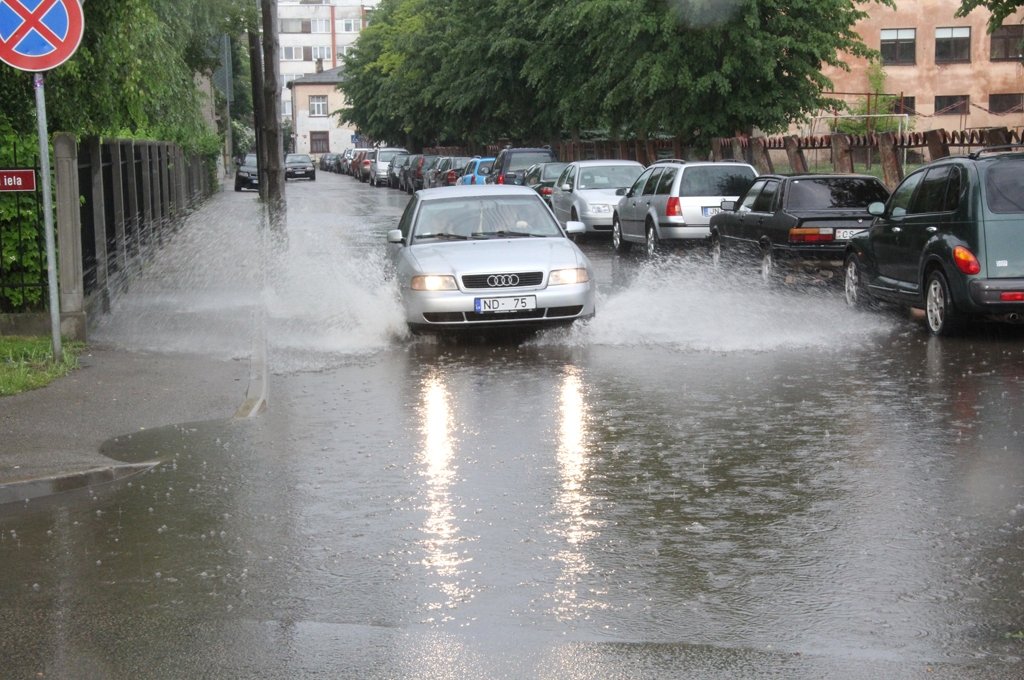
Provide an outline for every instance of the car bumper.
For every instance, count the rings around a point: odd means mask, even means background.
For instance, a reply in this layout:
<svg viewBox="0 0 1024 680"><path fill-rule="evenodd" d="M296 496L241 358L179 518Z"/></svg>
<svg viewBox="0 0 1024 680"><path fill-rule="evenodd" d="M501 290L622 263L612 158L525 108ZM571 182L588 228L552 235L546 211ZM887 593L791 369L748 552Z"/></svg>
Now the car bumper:
<svg viewBox="0 0 1024 680"><path fill-rule="evenodd" d="M1009 316L1011 321L1024 321L1024 302L1014 301L1005 301L1000 298L1005 293L1017 293L1024 292L1024 278L996 279L977 278L970 280L967 286L968 297L967 306L970 312L998 317L1003 316Z"/></svg>
<svg viewBox="0 0 1024 680"><path fill-rule="evenodd" d="M710 235L710 231L709 226L705 225L695 226L684 226L662 225L659 231L659 235L662 240L690 240L707 239Z"/></svg>
<svg viewBox="0 0 1024 680"><path fill-rule="evenodd" d="M611 232L612 228L612 212L607 213L593 214L584 213L579 220L584 223L588 232Z"/></svg>
<svg viewBox="0 0 1024 680"><path fill-rule="evenodd" d="M427 292L407 290L403 291L403 301L408 325L417 330L449 331L510 327L541 327L571 323L576 320L590 318L595 314L596 285L592 281L584 284L553 286L547 288L515 290L503 289L499 294L493 290ZM536 298L536 309L522 312L512 312L481 314L474 311L475 299L479 297L515 297L531 296Z"/></svg>
<svg viewBox="0 0 1024 680"><path fill-rule="evenodd" d="M235 177L235 185L241 188L258 189L259 186L258 177Z"/></svg>
<svg viewBox="0 0 1024 680"><path fill-rule="evenodd" d="M295 171L287 171L286 169L285 175L286 179L307 178L311 178L315 177L315 170Z"/></svg>

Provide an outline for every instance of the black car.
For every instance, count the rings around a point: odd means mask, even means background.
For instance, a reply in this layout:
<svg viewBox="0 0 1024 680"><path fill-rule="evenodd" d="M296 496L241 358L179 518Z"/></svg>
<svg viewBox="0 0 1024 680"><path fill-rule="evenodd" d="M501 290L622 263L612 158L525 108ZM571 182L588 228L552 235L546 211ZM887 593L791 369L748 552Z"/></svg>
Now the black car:
<svg viewBox="0 0 1024 680"><path fill-rule="evenodd" d="M250 153L245 156L243 161L236 169L234 184L234 190L237 192L243 189L258 189L259 183L259 176L256 153Z"/></svg>
<svg viewBox="0 0 1024 680"><path fill-rule="evenodd" d="M316 170L312 160L309 155L293 153L285 156L285 180L303 177L315 181L316 177Z"/></svg>
<svg viewBox="0 0 1024 680"><path fill-rule="evenodd" d="M554 162L558 160L554 152L548 147L533 148L519 147L507 147L499 152L486 179L487 184L523 184L525 172L528 168L537 163L548 162Z"/></svg>
<svg viewBox="0 0 1024 680"><path fill-rule="evenodd" d="M339 172L340 162L340 154L332 153L323 153L318 160L318 168L323 171L332 172Z"/></svg>
<svg viewBox="0 0 1024 680"><path fill-rule="evenodd" d="M868 204L888 199L889 192L881 181L870 175L840 174L801 174L789 176L761 174L737 201L722 200L720 211L710 218L710 244L713 261L717 264L726 255L740 259L756 259L760 261L762 278L767 282L775 281L781 272L806 266L816 272L824 270L830 274L842 266L845 249L851 237L869 227L872 217L868 212Z"/></svg>
<svg viewBox="0 0 1024 680"><path fill-rule="evenodd" d="M525 173L523 183L538 192L550 207L551 199L554 184L563 170L567 167L568 163L562 162L542 162L530 166Z"/></svg>
<svg viewBox="0 0 1024 680"><path fill-rule="evenodd" d="M1020 146L986 149L967 156L938 159L907 176L892 194L887 203L873 203L868 210L875 218L869 229L853 238L847 247L844 286L847 303L856 307L878 300L924 309L928 329L935 335L954 334L974 318L1020 324L1024 320L1024 155Z"/></svg>

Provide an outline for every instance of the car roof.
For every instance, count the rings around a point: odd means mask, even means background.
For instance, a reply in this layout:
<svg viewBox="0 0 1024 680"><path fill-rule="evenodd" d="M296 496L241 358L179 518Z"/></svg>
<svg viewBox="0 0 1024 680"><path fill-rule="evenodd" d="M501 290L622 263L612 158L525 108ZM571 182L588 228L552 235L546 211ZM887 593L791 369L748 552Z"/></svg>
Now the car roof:
<svg viewBox="0 0 1024 680"><path fill-rule="evenodd" d="M644 167L640 162L623 159L592 159L590 160L586 160L574 161L575 164L581 167L591 167L615 165L630 166L630 167L637 166Z"/></svg>
<svg viewBox="0 0 1024 680"><path fill-rule="evenodd" d="M529 196L542 200L535 190L526 186L512 185L489 185L476 185L472 186L464 185L426 189L417 192L417 196L422 200L436 200L450 198L479 197L508 195L513 196Z"/></svg>

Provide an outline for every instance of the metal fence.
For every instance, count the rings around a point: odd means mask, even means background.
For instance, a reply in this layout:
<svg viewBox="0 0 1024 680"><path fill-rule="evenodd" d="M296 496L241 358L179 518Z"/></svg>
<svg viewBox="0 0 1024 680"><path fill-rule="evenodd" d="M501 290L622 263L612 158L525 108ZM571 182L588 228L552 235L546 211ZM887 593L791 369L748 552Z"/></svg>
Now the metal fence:
<svg viewBox="0 0 1024 680"><path fill-rule="evenodd" d="M85 340L89 316L109 310L111 292L126 284L146 263L150 255L168 241L190 211L214 190L215 175L209 158L186 154L178 146L165 142L88 138L80 140L64 132L53 137L53 164L62 334ZM36 199L0 197L0 235L3 239L0 263L0 332L18 332L19 328L37 333L48 302L47 280L41 198L37 191ZM6 209L10 202L35 200L30 209L15 211ZM12 222L8 214L26 214L25 220ZM33 277L18 276L23 270L33 272ZM32 258L37 258L40 266L31 267Z"/></svg>

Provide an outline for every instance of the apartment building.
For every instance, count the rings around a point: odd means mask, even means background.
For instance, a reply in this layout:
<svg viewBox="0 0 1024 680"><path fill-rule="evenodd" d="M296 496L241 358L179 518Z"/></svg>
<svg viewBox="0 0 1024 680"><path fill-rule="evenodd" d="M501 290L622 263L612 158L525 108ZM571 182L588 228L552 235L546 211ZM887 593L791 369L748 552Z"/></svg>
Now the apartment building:
<svg viewBox="0 0 1024 680"><path fill-rule="evenodd" d="M880 51L886 80L884 88L887 93L899 95L905 111L913 115L913 130L920 131L942 128L949 130L991 127L1024 128L1024 62L1021 45L1024 40L1024 10L1020 10L1006 20L1001 28L991 34L986 31L990 13L980 8L961 19L955 16L961 0L898 0L895 9L875 4L865 6L871 15L854 27L866 45ZM835 91L845 98L870 91L867 60L848 56L849 73L829 66L822 71L833 81Z"/></svg>
<svg viewBox="0 0 1024 680"><path fill-rule="evenodd" d="M345 103L339 92L330 97L338 103L327 102L327 114L321 113L320 98L327 93L310 94L307 87L303 87L302 97L316 97L312 103L308 98L301 101L302 106L296 111L296 91L288 86L294 81L314 75L319 76L312 82L306 82L304 86L322 89L327 84L324 79L335 78L334 83L340 82L341 59L351 48L379 0L278 0L277 7L280 51L281 97L281 117L292 123L294 150L303 153L319 153L327 151L340 151L349 146L354 130L344 128L328 129L339 124L338 118L329 114ZM329 132L329 148L318 151L312 150L313 140L309 134L313 132ZM321 148L322 134L315 135L317 148Z"/></svg>

